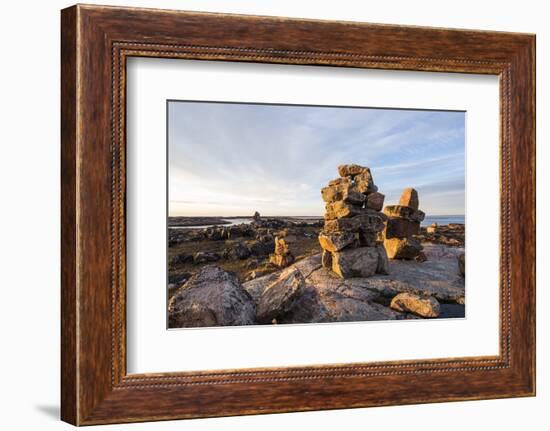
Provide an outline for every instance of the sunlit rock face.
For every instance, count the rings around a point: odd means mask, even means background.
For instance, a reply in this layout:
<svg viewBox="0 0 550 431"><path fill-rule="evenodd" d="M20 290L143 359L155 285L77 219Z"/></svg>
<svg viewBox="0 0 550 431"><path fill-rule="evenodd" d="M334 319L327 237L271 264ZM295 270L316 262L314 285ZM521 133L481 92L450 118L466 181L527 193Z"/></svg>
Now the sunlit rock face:
<svg viewBox="0 0 550 431"><path fill-rule="evenodd" d="M420 262L426 261L426 256L422 251L423 247L420 243L414 236L420 234L420 222L424 220L425 214L419 210L419 200L417 191L413 188L406 188L402 194L398 205L385 206L384 213L388 217L385 228L383 232L384 246L390 259L405 259L409 260L414 259Z"/></svg>

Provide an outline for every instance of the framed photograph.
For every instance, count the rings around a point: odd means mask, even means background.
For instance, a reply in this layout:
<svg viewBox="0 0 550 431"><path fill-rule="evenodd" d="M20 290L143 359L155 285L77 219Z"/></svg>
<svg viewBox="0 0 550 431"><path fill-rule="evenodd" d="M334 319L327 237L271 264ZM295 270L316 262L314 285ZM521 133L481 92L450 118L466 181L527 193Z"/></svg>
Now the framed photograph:
<svg viewBox="0 0 550 431"><path fill-rule="evenodd" d="M81 5L62 10L62 347L62 420L82 425L528 396L535 395L535 35L523 34Z"/></svg>

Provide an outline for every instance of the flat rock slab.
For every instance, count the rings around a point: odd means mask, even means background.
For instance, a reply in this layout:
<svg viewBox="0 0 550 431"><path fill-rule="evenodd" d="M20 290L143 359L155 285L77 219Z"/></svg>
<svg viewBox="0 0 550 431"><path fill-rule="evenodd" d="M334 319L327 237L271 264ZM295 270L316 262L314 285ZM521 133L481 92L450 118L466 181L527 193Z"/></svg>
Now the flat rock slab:
<svg viewBox="0 0 550 431"><path fill-rule="evenodd" d="M464 278L460 276L458 266L457 254L462 253L463 249L443 246L439 245L423 244L425 253L428 259L427 261L420 263L412 261L390 260L390 275L385 276L377 275L367 278L358 278L345 281L351 285L377 291L387 297L392 297L402 292L407 292L422 295L434 296L439 302L451 302L464 304L465 288Z"/></svg>

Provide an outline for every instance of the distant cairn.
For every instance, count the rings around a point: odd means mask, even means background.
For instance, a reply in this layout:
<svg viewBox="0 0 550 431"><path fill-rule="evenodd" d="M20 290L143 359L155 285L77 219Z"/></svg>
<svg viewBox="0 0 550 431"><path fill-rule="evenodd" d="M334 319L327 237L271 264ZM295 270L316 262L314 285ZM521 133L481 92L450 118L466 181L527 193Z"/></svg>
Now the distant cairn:
<svg viewBox="0 0 550 431"><path fill-rule="evenodd" d="M338 170L340 177L331 181L321 191L326 210L324 227L319 235L319 241L323 250L322 259L323 266L331 270L342 278L361 277L368 277L377 273L382 274L388 274L389 270L387 254L381 242L377 242L377 237L384 228L384 222L387 218L381 211L384 201L384 195L378 192L369 168L353 164L339 166Z"/></svg>
<svg viewBox="0 0 550 431"><path fill-rule="evenodd" d="M269 262L277 267L282 268L287 266L294 262L295 259L293 255L290 250L289 243L293 242L290 236L286 238L281 235L275 237L275 246L274 253L270 254L269 258Z"/></svg>
<svg viewBox="0 0 550 431"><path fill-rule="evenodd" d="M383 234L384 246L390 259L404 259L422 261L427 259L422 251L423 247L417 239L412 236L420 234L420 222L424 220L425 213L419 210L419 200L417 191L413 188L406 188L402 194L398 205L385 206L384 210L384 214L388 216Z"/></svg>

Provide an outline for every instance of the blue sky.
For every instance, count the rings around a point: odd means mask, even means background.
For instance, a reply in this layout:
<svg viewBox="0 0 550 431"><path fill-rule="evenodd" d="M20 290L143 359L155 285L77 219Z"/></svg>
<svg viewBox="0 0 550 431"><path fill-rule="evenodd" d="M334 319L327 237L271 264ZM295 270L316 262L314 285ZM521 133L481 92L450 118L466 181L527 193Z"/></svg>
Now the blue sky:
<svg viewBox="0 0 550 431"><path fill-rule="evenodd" d="M169 215L218 215L223 216L250 215L257 210L263 215L322 215L325 209L319 191L330 180L338 176L337 166L346 163L354 163L370 167L379 191L386 195L385 205L397 203L402 190L407 187L414 187L419 191L420 207L429 215L464 214L465 198L465 112L401 110L381 109L183 102L171 102L168 106L169 182Z"/></svg>

